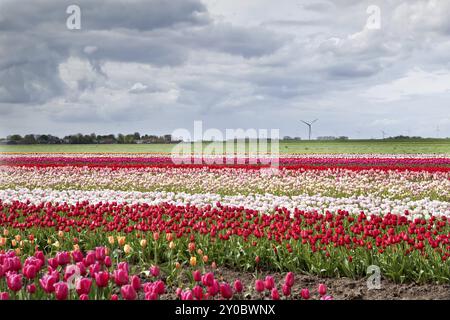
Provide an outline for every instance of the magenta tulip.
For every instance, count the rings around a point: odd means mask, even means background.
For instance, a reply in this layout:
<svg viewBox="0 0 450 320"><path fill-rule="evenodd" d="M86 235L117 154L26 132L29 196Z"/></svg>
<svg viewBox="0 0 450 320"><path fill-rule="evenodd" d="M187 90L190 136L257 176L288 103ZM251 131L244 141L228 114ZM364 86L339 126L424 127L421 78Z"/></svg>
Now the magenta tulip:
<svg viewBox="0 0 450 320"><path fill-rule="evenodd" d="M150 268L150 272L153 277L158 277L160 273L160 268L157 266L151 266Z"/></svg>
<svg viewBox="0 0 450 320"><path fill-rule="evenodd" d="M263 281L259 279L255 281L255 289L258 293L262 293L265 289L265 286L264 281Z"/></svg>
<svg viewBox="0 0 450 320"><path fill-rule="evenodd" d="M227 283L222 283L220 286L220 292L223 298L225 299L229 299L233 296L233 292L231 286Z"/></svg>
<svg viewBox="0 0 450 320"><path fill-rule="evenodd" d="M321 296L324 296L327 292L327 288L325 284L319 284L318 291Z"/></svg>
<svg viewBox="0 0 450 320"><path fill-rule="evenodd" d="M91 279L85 278L81 278L76 281L76 291L79 296L84 295L82 294L88 295L91 289L92 281Z"/></svg>
<svg viewBox="0 0 450 320"><path fill-rule="evenodd" d="M14 292L16 292L22 289L23 284L22 279L22 275L16 274L10 274L8 275L7 276L7 285L10 290Z"/></svg>
<svg viewBox="0 0 450 320"><path fill-rule="evenodd" d="M126 300L134 300L137 298L137 294L134 288L130 285L125 285L121 287L121 293L122 297Z"/></svg>
<svg viewBox="0 0 450 320"><path fill-rule="evenodd" d="M7 292L0 292L0 301L3 300L9 300L9 293Z"/></svg>
<svg viewBox="0 0 450 320"><path fill-rule="evenodd" d="M310 294L309 289L305 288L301 290L300 294L303 299L308 300L310 298Z"/></svg>
<svg viewBox="0 0 450 320"><path fill-rule="evenodd" d="M234 282L234 288L237 293L241 293L243 290L243 286L242 282L238 279Z"/></svg>
<svg viewBox="0 0 450 320"><path fill-rule="evenodd" d="M275 285L274 278L271 276L266 276L264 283L266 289L268 290L272 290L272 287L273 289Z"/></svg>
<svg viewBox="0 0 450 320"><path fill-rule="evenodd" d="M192 272L194 281L199 282L201 281L202 275L200 271L198 270L196 270Z"/></svg>
<svg viewBox="0 0 450 320"><path fill-rule="evenodd" d="M104 271L102 271L95 274L95 280L97 287L102 288L107 286L109 281L109 273Z"/></svg>
<svg viewBox="0 0 450 320"><path fill-rule="evenodd" d="M272 300L279 300L280 298L280 296L278 290L276 288L272 288L271 292L271 296Z"/></svg>
<svg viewBox="0 0 450 320"><path fill-rule="evenodd" d="M55 283L54 286L55 296L57 300L66 300L68 296L69 290L68 292L68 287L67 283L60 281L62 282Z"/></svg>

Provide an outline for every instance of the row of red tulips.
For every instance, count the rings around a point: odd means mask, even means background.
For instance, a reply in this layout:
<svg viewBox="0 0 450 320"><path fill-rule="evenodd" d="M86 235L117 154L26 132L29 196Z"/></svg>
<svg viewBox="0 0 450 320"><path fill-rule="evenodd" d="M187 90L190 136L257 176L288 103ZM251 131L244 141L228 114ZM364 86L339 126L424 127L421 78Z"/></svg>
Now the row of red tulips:
<svg viewBox="0 0 450 320"><path fill-rule="evenodd" d="M91 204L84 202L75 205L43 203L39 205L16 201L10 204L0 202L0 224L10 236L20 233L22 237L17 238L0 237L0 246L26 251L33 249L36 244L43 249L55 240L56 234L65 233L65 237L57 244L69 249L74 245L89 248L107 242L113 244L108 237L118 236L118 246L136 259L157 261L188 260L192 257L192 245L202 249L212 259L221 264L246 269L264 268L285 271L304 271L329 275L364 276L367 266L373 264L379 265L387 276L399 281L409 280L424 280L449 281L450 275L449 261L450 253L450 223L446 217L410 218L407 211L404 215L389 214L382 216L360 214L356 216L340 210L336 214L300 211L296 209L292 212L284 208L278 208L274 214L264 215L255 210L217 205L213 207L178 206L167 204L160 205L103 203ZM146 251L140 252L136 247L147 247Z"/></svg>

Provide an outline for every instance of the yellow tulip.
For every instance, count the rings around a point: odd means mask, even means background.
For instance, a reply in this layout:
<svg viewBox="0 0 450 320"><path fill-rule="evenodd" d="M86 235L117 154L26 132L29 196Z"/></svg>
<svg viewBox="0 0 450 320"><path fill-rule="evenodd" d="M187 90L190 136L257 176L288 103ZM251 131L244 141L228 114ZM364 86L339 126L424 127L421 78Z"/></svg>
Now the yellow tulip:
<svg viewBox="0 0 450 320"><path fill-rule="evenodd" d="M147 240L146 239L142 239L140 242L141 247L144 248L147 246Z"/></svg>
<svg viewBox="0 0 450 320"><path fill-rule="evenodd" d="M192 266L196 266L197 262L197 260L195 256L192 256L190 259L190 265Z"/></svg>
<svg viewBox="0 0 450 320"><path fill-rule="evenodd" d="M173 250L175 248L175 244L172 240L169 244L169 248Z"/></svg>
<svg viewBox="0 0 450 320"><path fill-rule="evenodd" d="M114 236L108 236L108 240L109 244L113 245L115 241Z"/></svg>
<svg viewBox="0 0 450 320"><path fill-rule="evenodd" d="M16 235L15 238L16 241L19 242L21 241L21 236L20 235Z"/></svg>
<svg viewBox="0 0 450 320"><path fill-rule="evenodd" d="M78 244L74 244L73 247L74 251L80 251L79 245Z"/></svg>
<svg viewBox="0 0 450 320"><path fill-rule="evenodd" d="M130 245L126 244L124 246L124 252L127 254L131 253L132 249Z"/></svg>

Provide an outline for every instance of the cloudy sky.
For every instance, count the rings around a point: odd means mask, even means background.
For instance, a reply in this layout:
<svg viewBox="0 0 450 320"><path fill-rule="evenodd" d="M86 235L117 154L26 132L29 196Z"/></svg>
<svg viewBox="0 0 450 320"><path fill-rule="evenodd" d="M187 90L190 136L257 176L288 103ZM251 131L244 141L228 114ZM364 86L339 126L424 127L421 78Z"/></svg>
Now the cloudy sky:
<svg viewBox="0 0 450 320"><path fill-rule="evenodd" d="M357 138L370 137L380 138L382 130L392 135L450 136L450 1L430 0L368 0L172 0L122 1L114 0L76 0L81 10L81 30L67 29L67 9L74 1L48 0L0 0L0 136L16 133L49 133L59 135L75 133L169 133L178 128L193 130L193 120L202 120L204 128L279 128L281 135L306 137L307 130L299 121L318 119L313 135L345 135ZM366 11L371 4L380 7L380 29L367 27L372 15Z"/></svg>

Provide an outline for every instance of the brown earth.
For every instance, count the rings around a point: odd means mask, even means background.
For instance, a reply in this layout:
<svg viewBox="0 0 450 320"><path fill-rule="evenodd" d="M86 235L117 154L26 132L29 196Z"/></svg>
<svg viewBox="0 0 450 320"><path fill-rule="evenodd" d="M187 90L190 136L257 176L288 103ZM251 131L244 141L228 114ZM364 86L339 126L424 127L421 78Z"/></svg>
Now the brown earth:
<svg viewBox="0 0 450 320"><path fill-rule="evenodd" d="M369 290L367 284L367 279L333 278L321 278L316 276L300 274L295 274L295 281L292 291L291 299L300 299L299 293L302 288L309 288L312 299L319 299L320 297L317 291L318 286L321 282L326 285L328 289L327 294L331 295L335 300L450 300L450 284L434 284L430 283L426 284L409 283L401 284L382 278L380 289L373 289ZM254 290L255 274L248 272L241 272L223 268L219 268L213 271L217 279L233 283L235 279L240 279L244 285L244 295L236 298L245 299L268 299L269 295L268 291L265 296L261 296ZM275 282L282 297L281 286L284 280L285 273L272 273L269 274L275 278ZM177 299L173 293L176 288L171 288L168 294L163 295L161 299ZM258 278L263 279L269 273L265 272L258 272Z"/></svg>

